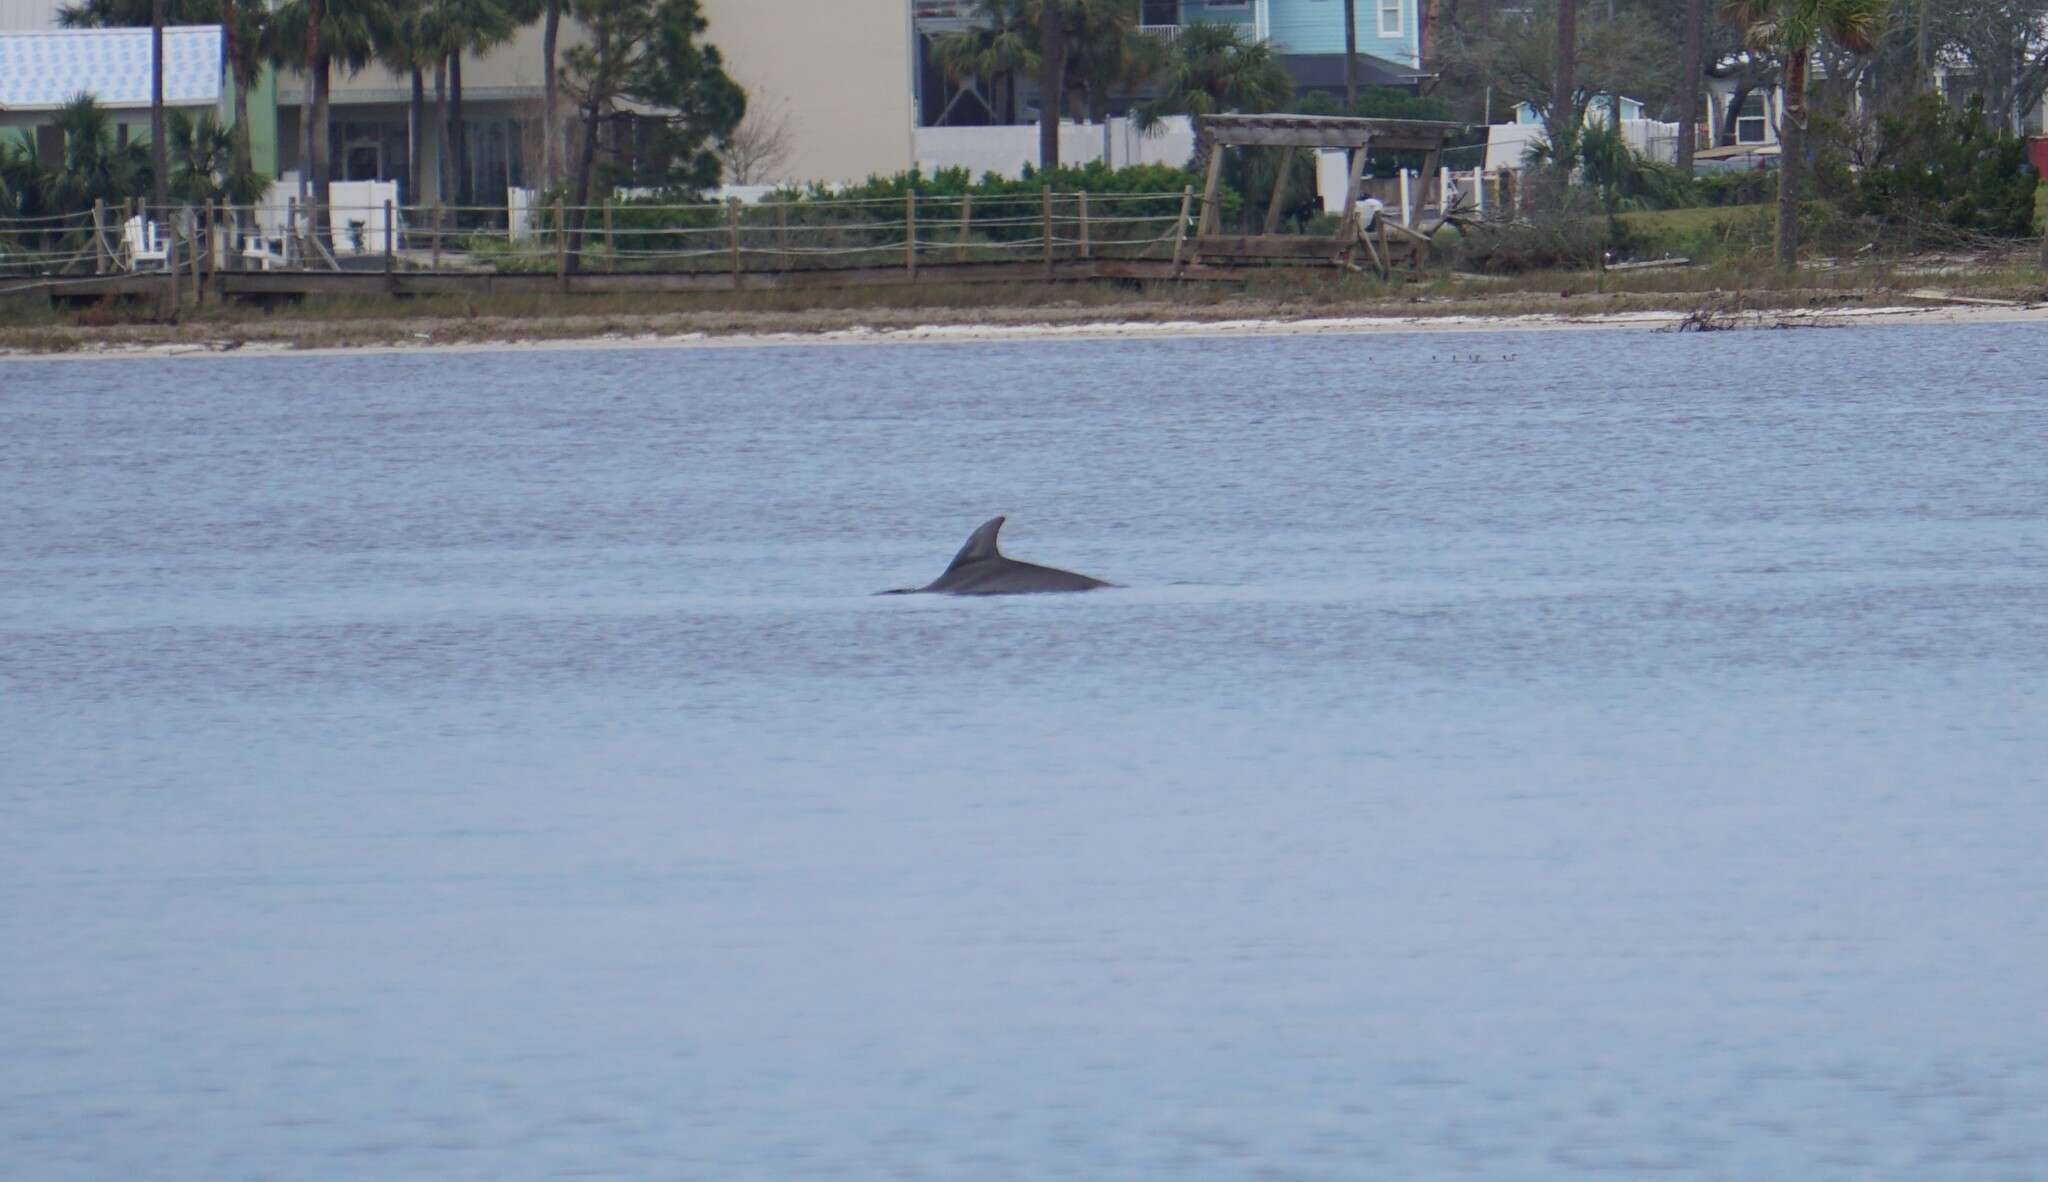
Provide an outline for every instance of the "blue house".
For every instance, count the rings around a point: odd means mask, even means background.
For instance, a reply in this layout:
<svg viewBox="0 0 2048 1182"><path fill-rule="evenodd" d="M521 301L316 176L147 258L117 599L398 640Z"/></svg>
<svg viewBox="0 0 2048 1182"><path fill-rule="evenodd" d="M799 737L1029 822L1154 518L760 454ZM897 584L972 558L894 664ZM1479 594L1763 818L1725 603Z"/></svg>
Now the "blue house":
<svg viewBox="0 0 2048 1182"><path fill-rule="evenodd" d="M1182 26L1200 21L1239 25L1258 38L1272 41L1282 54L1290 58L1336 57L1340 73L1345 43L1343 0L1141 0L1144 23L1151 27ZM1355 0L1356 48L1361 57L1377 60L1365 64L1392 79L1409 80L1419 66L1421 39L1419 0Z"/></svg>
<svg viewBox="0 0 2048 1182"><path fill-rule="evenodd" d="M1200 22L1226 23L1242 28L1249 36L1273 42L1299 91L1341 92L1345 80L1344 61L1345 39L1343 0L1141 0L1144 24L1162 29ZM1353 73L1359 85L1412 88L1418 79L1423 37L1420 0L1355 0L1355 43L1358 59Z"/></svg>
<svg viewBox="0 0 2048 1182"><path fill-rule="evenodd" d="M1340 92L1344 83L1344 0L1139 0L1141 26L1163 37L1198 23L1225 24L1239 29L1248 37L1272 42L1300 91ZM973 0L911 0L913 25L920 42L916 82L920 124L930 126L963 122L1007 122L1014 103L950 82L934 67L929 50L929 39L946 32L972 26L979 17ZM1423 43L1421 0L1354 0L1357 84L1413 89L1422 76L1420 66ZM1019 90L1028 92L1035 105L1035 80L1022 79Z"/></svg>

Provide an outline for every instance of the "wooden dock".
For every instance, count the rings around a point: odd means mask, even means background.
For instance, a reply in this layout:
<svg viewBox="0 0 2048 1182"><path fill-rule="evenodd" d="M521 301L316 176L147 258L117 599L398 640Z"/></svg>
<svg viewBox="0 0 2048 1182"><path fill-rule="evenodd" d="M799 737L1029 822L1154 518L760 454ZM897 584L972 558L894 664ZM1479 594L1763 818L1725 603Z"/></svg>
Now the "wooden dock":
<svg viewBox="0 0 2048 1182"><path fill-rule="evenodd" d="M1244 268L1184 264L1178 268L1166 261L1095 259L1040 262L922 263L915 272L899 267L730 272L581 272L564 275L467 271L359 271L311 270L223 271L176 283L164 272L123 273L52 280L39 285L52 302L73 304L116 298L255 303L302 300L308 297L395 298L435 295L717 293L883 288L905 289L968 285L1025 285L1080 282L1244 282Z"/></svg>

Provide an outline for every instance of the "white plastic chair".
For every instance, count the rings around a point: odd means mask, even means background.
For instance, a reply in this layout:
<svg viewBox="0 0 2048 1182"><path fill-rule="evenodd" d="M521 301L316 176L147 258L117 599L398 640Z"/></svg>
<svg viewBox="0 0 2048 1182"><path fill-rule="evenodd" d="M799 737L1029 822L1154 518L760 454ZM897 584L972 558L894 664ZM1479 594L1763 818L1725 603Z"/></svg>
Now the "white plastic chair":
<svg viewBox="0 0 2048 1182"><path fill-rule="evenodd" d="M169 255L168 246L159 240L157 224L138 215L128 219L123 228L123 251L130 270L138 270L146 263L156 263L168 268Z"/></svg>
<svg viewBox="0 0 2048 1182"><path fill-rule="evenodd" d="M252 264L265 271L285 266L287 260L280 243L259 234L245 236L240 254L245 263Z"/></svg>

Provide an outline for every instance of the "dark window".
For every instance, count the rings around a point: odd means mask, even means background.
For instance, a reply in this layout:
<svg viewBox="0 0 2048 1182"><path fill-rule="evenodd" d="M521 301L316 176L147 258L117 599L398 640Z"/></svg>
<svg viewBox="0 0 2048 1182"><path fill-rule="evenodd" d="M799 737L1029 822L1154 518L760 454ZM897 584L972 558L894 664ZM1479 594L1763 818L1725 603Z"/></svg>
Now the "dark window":
<svg viewBox="0 0 2048 1182"><path fill-rule="evenodd" d="M1180 0L1141 0L1141 24L1149 26L1177 26L1180 22Z"/></svg>

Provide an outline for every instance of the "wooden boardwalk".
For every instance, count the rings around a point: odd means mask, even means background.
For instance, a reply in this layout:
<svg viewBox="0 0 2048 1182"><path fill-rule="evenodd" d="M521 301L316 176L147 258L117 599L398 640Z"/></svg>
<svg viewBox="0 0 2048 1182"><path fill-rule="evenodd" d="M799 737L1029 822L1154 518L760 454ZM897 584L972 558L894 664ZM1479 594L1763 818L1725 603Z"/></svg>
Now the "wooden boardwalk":
<svg viewBox="0 0 2048 1182"><path fill-rule="evenodd" d="M205 275L196 282L187 274L174 281L167 272L125 273L51 280L38 285L52 302L77 303L113 298L172 299L182 302L272 302L318 297L374 298L443 295L682 293L723 293L874 288L899 290L957 285L1018 285L1089 281L1242 283L1248 273L1242 268L1137 260L1067 260L1050 262L924 263L914 272L898 267L796 270L787 271L585 272L566 275L467 271L395 270L391 271L319 270L223 271Z"/></svg>

